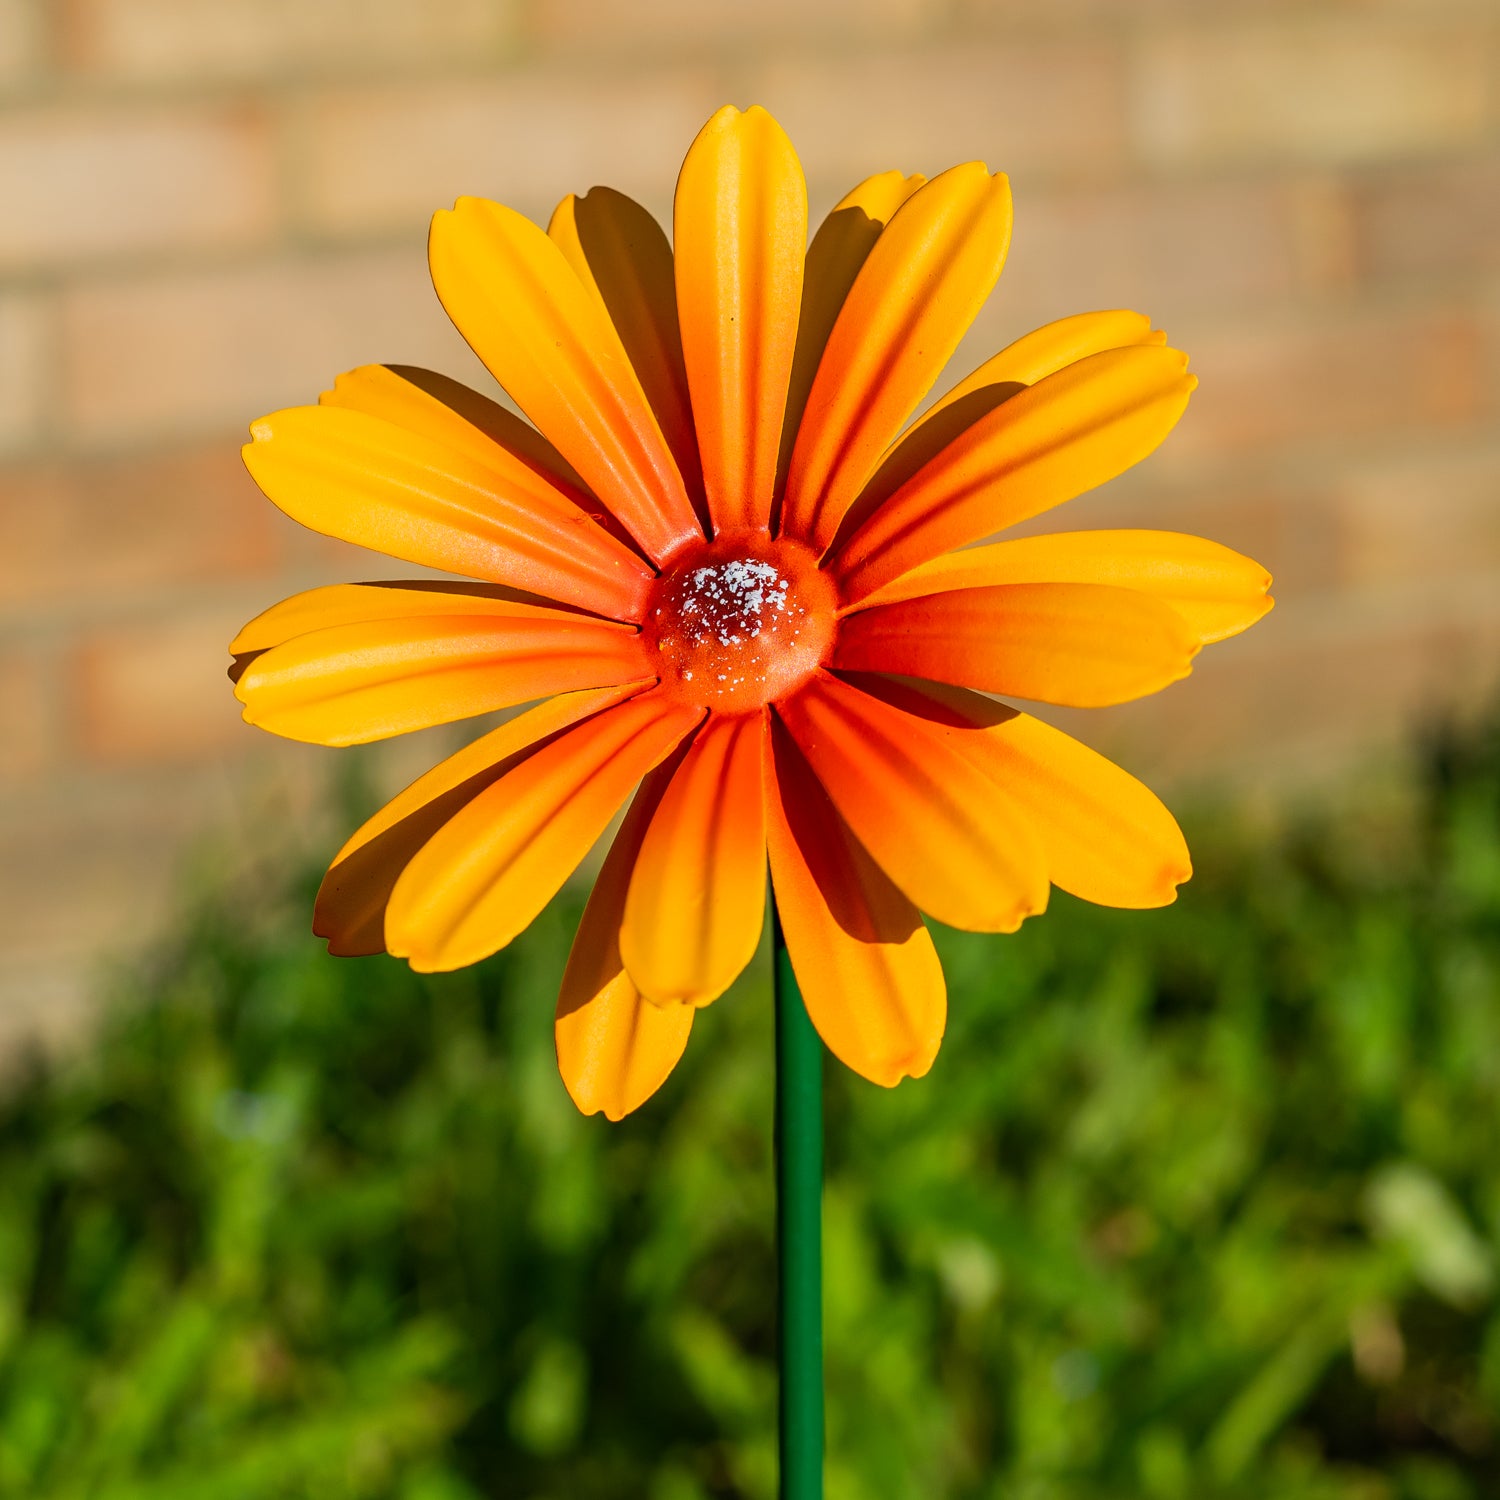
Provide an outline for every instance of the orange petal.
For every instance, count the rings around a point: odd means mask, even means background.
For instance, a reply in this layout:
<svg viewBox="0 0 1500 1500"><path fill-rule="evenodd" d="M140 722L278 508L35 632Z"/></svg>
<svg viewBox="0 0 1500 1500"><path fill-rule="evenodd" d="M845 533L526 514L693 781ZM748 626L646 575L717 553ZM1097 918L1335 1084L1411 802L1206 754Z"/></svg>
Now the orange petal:
<svg viewBox="0 0 1500 1500"><path fill-rule="evenodd" d="M706 1005L724 992L753 957L762 930L765 902L765 828L761 789L765 713L711 717L674 771L649 825L631 879L618 945L635 986L654 1001Z"/></svg>
<svg viewBox="0 0 1500 1500"><path fill-rule="evenodd" d="M1180 416L1197 379L1185 372L1186 357L1176 350L1146 346L1108 351L1079 360L1012 397L957 436L881 506L840 547L833 562L847 602L857 601L930 558L987 536L1100 485L1144 458L1162 442Z"/></svg>
<svg viewBox="0 0 1500 1500"><path fill-rule="evenodd" d="M355 585L337 589L339 606L350 588L362 590L369 602L363 619L299 634L252 657L234 688L247 722L292 739L332 746L361 743L460 719L571 690L618 685L652 676L639 634L630 627L569 612L480 596L446 594L447 613L433 613L431 595L416 589Z"/></svg>
<svg viewBox="0 0 1500 1500"><path fill-rule="evenodd" d="M1271 581L1269 573L1254 561L1217 543L1181 533L1145 530L1100 530L1029 537L948 553L905 574L869 598L867 603L885 603L953 590L1014 583L1095 583L1140 590L1173 607L1201 643L1214 642L1243 631L1269 611L1274 602L1265 595Z"/></svg>
<svg viewBox="0 0 1500 1500"><path fill-rule="evenodd" d="M625 700L643 687L644 683L562 695L514 718L449 757L406 788L360 828L340 850L322 881L315 904L313 932L329 940L329 952L341 956L385 952L384 920L392 888L410 859L453 814L549 739L591 715Z"/></svg>
<svg viewBox="0 0 1500 1500"><path fill-rule="evenodd" d="M545 476L493 446L493 461L482 461L472 452L359 410L331 405L286 409L252 423L252 442L243 449L245 463L259 486L280 509L311 529L409 561L472 577L489 579L617 618L638 618L653 573L643 560L600 527Z"/></svg>
<svg viewBox="0 0 1500 1500"><path fill-rule="evenodd" d="M581 199L571 194L558 204L547 230L581 280L602 301L656 417L701 522L707 520L702 471L685 366L677 310L672 249L663 230L647 209L627 196L607 187L595 187Z"/></svg>
<svg viewBox="0 0 1500 1500"><path fill-rule="evenodd" d="M825 1044L843 1063L871 1081L890 1088L904 1077L921 1077L929 1070L939 1048L946 1022L946 991L941 965L918 910L881 870L844 823L779 721L771 734L773 756L766 775L767 833L773 886L788 951L808 1013Z"/></svg>
<svg viewBox="0 0 1500 1500"><path fill-rule="evenodd" d="M537 475L581 506L600 506L562 456L536 429L495 401L441 373L410 366L378 364L358 367L336 377L333 387L320 395L319 404L365 412L470 456L481 463L497 467L508 460Z"/></svg>
<svg viewBox="0 0 1500 1500"><path fill-rule="evenodd" d="M574 940L562 982L555 1020L555 1040L560 1073L572 1099L583 1114L603 1113L615 1122L643 1104L664 1082L685 1049L696 1010L692 1005L656 1005L646 1000L633 983L620 957L619 936L632 871L652 816L669 779L669 763L650 773L635 797L600 871Z"/></svg>
<svg viewBox="0 0 1500 1500"><path fill-rule="evenodd" d="M637 550L634 540L547 439L522 418L474 390L438 372L405 365L366 365L338 376L332 389L321 393L318 404L363 411L467 454L479 462L514 473L522 484L534 484L536 478L579 509L632 550Z"/></svg>
<svg viewBox="0 0 1500 1500"><path fill-rule="evenodd" d="M1152 328L1150 318L1126 309L1075 314L1037 328L997 353L939 398L908 431L914 432L958 402L994 387L1028 387L1073 363L1094 354L1127 347L1164 347L1166 334Z"/></svg>
<svg viewBox="0 0 1500 1500"><path fill-rule="evenodd" d="M939 399L901 435L851 508L841 528L841 535L851 532L965 429L1029 386L1086 356L1115 348L1164 345L1165 334L1152 330L1149 318L1133 312L1116 310L1075 315L1050 323L1022 337L992 357Z"/></svg>
<svg viewBox="0 0 1500 1500"><path fill-rule="evenodd" d="M951 744L952 732L905 713L834 677L822 673L798 695L776 706L779 715L850 830L897 886L922 910L951 926L980 931L1014 931L1026 916L1045 910L1048 891L1045 863L1035 835L1014 801Z"/></svg>
<svg viewBox="0 0 1500 1500"><path fill-rule="evenodd" d="M673 207L677 300L708 503L716 535L768 528L801 298L807 238L806 185L795 150L779 124L760 106L743 112L726 105L709 120L691 146L680 173Z"/></svg>
<svg viewBox="0 0 1500 1500"><path fill-rule="evenodd" d="M429 263L436 292L455 324L504 389L657 562L702 533L670 449L602 301L582 283L562 251L540 228L505 206L478 198L461 198L453 210L435 214L429 238Z"/></svg>
<svg viewBox="0 0 1500 1500"><path fill-rule="evenodd" d="M1152 693L1187 675L1200 644L1182 617L1166 603L1134 590L1094 584L1044 583L961 589L861 610L842 621L832 664L846 670L903 674L1066 706L1097 707L1120 703Z"/></svg>
<svg viewBox="0 0 1500 1500"><path fill-rule="evenodd" d="M1162 906L1175 900L1177 886L1192 875L1188 847L1172 814L1146 786L1101 755L1040 720L957 687L888 681L880 685L860 684L898 707L957 729L954 744L1022 804L1043 849L1052 882L1076 897L1103 905L1140 909Z"/></svg>
<svg viewBox="0 0 1500 1500"><path fill-rule="evenodd" d="M675 705L656 691L602 712L537 750L466 804L410 860L392 892L386 918L387 949L421 972L444 971L474 963L505 946L534 919L601 835L635 783L674 748L702 716L698 710Z"/></svg>
<svg viewBox="0 0 1500 1500"><path fill-rule="evenodd" d="M782 493L791 453L819 364L832 329L859 272L889 219L927 179L919 174L908 177L894 170L867 178L835 205L812 239L806 258L799 319L781 440L777 492Z"/></svg>
<svg viewBox="0 0 1500 1500"><path fill-rule="evenodd" d="M311 589L284 599L249 621L229 644L231 654L256 654L314 631L384 619L441 616L489 611L501 602L544 605L544 601L501 585L425 579L332 585Z"/></svg>
<svg viewBox="0 0 1500 1500"><path fill-rule="evenodd" d="M999 277L1009 243L1012 213L1009 187L1004 175L991 177L983 164L973 163L946 171L913 194L893 217L860 269L831 334L811 390L789 467L781 530L822 550L832 542L844 514L876 467L880 457L935 380Z"/></svg>

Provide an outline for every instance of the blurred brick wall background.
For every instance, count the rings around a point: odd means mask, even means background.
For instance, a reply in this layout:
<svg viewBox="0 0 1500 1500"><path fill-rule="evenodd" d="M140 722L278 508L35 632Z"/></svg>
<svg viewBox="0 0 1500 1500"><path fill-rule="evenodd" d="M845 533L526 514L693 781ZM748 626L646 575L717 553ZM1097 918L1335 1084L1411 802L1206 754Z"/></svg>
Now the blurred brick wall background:
<svg viewBox="0 0 1500 1500"><path fill-rule="evenodd" d="M1192 356L1204 383L1182 427L1154 462L1063 515L1061 525L1152 524L1204 532L1253 553L1277 573L1280 608L1249 637L1217 649L1202 676L1149 703L1096 718L1094 735L1150 780L1287 770L1327 777L1431 707L1471 698L1492 680L1500 652L1500 5L1491 0L393 0L0 0L0 1032L65 1030L79 1009L95 957L148 931L164 909L180 852L207 831L242 832L324 771L334 753L277 743L240 726L224 675L223 644L241 621L295 587L377 573L370 556L302 534L255 494L236 451L251 416L314 397L340 370L376 358L431 365L483 382L428 289L422 252L428 213L463 191L500 197L543 219L558 195L608 181L666 213L677 163L700 122L722 101L765 103L785 122L803 154L817 215L861 175L893 165L928 172L976 155L1012 173L1018 210L1010 267L960 362L966 368L1032 325L1080 309L1125 305L1150 312Z"/></svg>

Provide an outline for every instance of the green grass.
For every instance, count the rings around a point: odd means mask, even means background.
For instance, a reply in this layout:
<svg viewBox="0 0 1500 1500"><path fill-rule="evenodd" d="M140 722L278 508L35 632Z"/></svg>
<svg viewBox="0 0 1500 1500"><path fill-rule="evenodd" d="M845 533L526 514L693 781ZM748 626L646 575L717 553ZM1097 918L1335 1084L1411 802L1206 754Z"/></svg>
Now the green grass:
<svg viewBox="0 0 1500 1500"><path fill-rule="evenodd" d="M1490 730L1434 749L1408 821L1378 824L1349 813L1276 838L1193 827L1200 872L1175 908L1149 915L1100 911L1063 898L1013 939L939 935L952 988L950 1033L930 1078L886 1093L830 1067L826 1234L830 1500L1481 1500L1500 1491L1500 737ZM515 948L475 972L428 980L389 960L331 961L304 931L313 871L275 891L226 893L192 915L88 1054L0 1100L0 1495L37 1500L479 1500L767 1500L774 1495L770 1009L764 966L704 1015L680 1072L651 1104L620 1127L576 1116L553 1071L549 1018L577 902L563 897Z"/></svg>

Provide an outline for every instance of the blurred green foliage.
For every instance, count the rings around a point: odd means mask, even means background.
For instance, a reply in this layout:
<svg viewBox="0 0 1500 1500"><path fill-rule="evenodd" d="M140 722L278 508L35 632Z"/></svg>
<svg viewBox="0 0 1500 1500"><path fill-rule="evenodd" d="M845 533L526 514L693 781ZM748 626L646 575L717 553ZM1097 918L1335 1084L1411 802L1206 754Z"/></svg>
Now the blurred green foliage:
<svg viewBox="0 0 1500 1500"><path fill-rule="evenodd" d="M1196 830L1200 873L1174 909L1146 914L1100 911L1063 898L1011 940L940 935L952 989L950 1033L931 1077L885 1093L831 1066L826 1238L831 1500L1480 1500L1500 1492L1500 736L1492 730L1436 745L1408 817L1327 816L1288 834ZM701 1500L774 1495L770 1015L764 964L702 1018L683 1066L654 1102L620 1127L577 1117L554 1076L551 1003L578 903L565 896L515 948L475 972L425 979L388 960L331 961L307 935L307 879L266 919L267 891L209 901L85 1056L15 1087L0 1107L0 1494L36 1500Z"/></svg>

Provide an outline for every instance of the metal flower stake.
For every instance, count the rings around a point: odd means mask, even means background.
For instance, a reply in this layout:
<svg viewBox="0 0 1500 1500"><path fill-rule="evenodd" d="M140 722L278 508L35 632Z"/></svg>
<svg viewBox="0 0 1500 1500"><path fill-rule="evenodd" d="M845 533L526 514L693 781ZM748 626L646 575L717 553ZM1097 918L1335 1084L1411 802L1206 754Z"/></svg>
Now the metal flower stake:
<svg viewBox="0 0 1500 1500"><path fill-rule="evenodd" d="M685 1050L696 1010L722 996L759 947L769 866L774 911L783 1497L810 1500L823 1492L820 1236L822 1050L884 1087L929 1071L945 1028L945 981L922 914L966 930L1006 933L1045 908L1051 885L1107 906L1167 904L1191 868L1176 821L1151 791L1118 767L1003 697L1088 708L1139 698L1187 675L1201 646L1243 630L1270 608L1265 570L1223 546L1173 532L1096 530L985 540L1109 480L1153 451L1178 420L1196 383L1183 356L1134 311L1085 312L1019 338L914 417L1000 274L1012 229L1008 181L975 162L926 177L882 172L841 199L808 244L805 181L791 141L765 110L724 108L691 143L676 189L672 242L642 206L606 188L562 200L545 231L500 203L469 197L433 218L428 259L443 308L527 420L438 373L372 365L341 375L317 402L256 420L244 459L269 499L308 527L454 577L314 588L258 615L230 645L246 721L297 740L345 746L525 704L533 705L424 774L350 837L323 879L312 923L334 954L392 953L422 971L450 970L490 956L528 926L629 803L578 929L557 1002L556 1041L561 1078L580 1109L618 1120L651 1098Z"/></svg>

